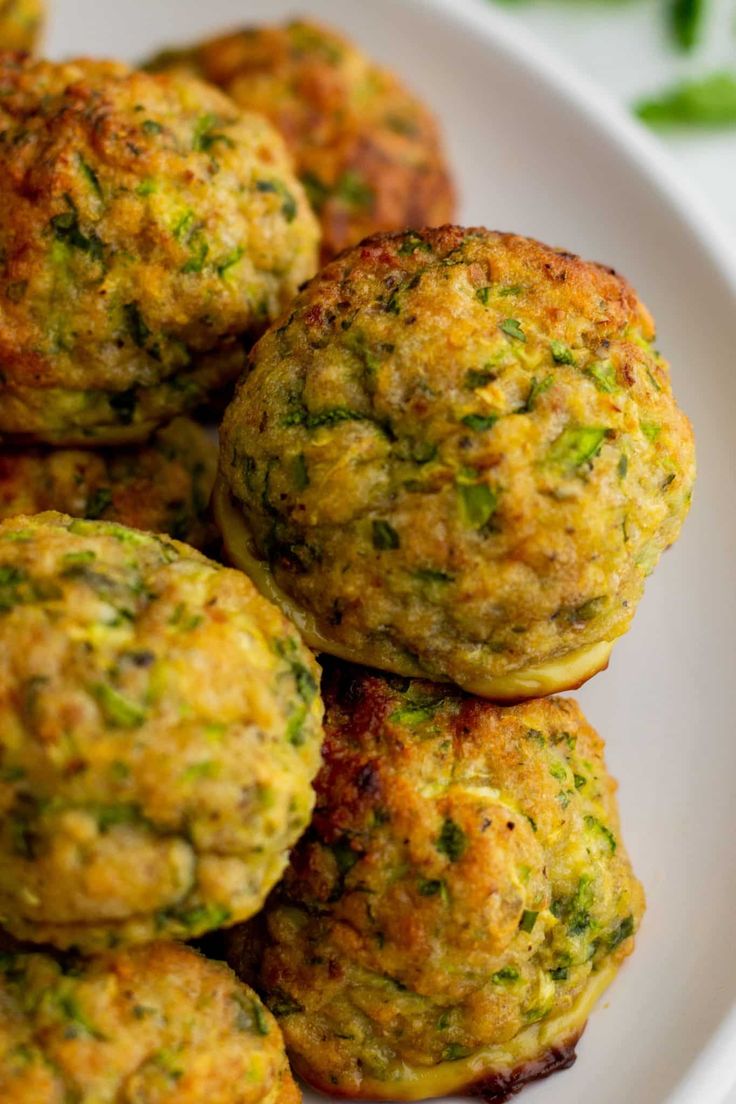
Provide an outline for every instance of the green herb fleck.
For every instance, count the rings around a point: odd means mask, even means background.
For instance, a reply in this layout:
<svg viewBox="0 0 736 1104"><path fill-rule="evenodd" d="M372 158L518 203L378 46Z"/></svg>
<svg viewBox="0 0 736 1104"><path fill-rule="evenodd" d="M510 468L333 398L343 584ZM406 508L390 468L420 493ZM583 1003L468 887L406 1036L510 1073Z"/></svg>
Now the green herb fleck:
<svg viewBox="0 0 736 1104"><path fill-rule="evenodd" d="M534 408L536 404L536 399L550 388L554 382L554 376L550 374L540 380L536 376L532 378L530 389L525 404L517 413L530 413Z"/></svg>
<svg viewBox="0 0 736 1104"><path fill-rule="evenodd" d="M639 423L642 432L649 441L654 442L658 439L662 429L661 425L657 423L644 421Z"/></svg>
<svg viewBox="0 0 736 1104"><path fill-rule="evenodd" d="M413 232L409 232L400 246L397 252L401 255L412 255L418 251L427 252L431 252L431 245L417 234Z"/></svg>
<svg viewBox="0 0 736 1104"><path fill-rule="evenodd" d="M92 190L96 193L98 197L102 198L102 191L98 175L92 167L80 156L78 159L79 166L82 173L85 177Z"/></svg>
<svg viewBox="0 0 736 1104"><path fill-rule="evenodd" d="M538 911L524 910L522 914L519 926L519 930L526 933L531 933L535 926L538 915Z"/></svg>
<svg viewBox="0 0 736 1104"><path fill-rule="evenodd" d="M475 292L475 296L482 305L487 306L489 302L491 290L491 287L486 286L486 287L477 288Z"/></svg>
<svg viewBox="0 0 736 1104"><path fill-rule="evenodd" d="M440 879L425 879L421 878L418 883L418 891L421 896L426 897L431 897L442 893L445 888L445 883Z"/></svg>
<svg viewBox="0 0 736 1104"><path fill-rule="evenodd" d="M483 483L471 484L461 483L458 488L462 513L465 524L474 529L481 529L490 519L496 510L498 498L496 492Z"/></svg>
<svg viewBox="0 0 736 1104"><path fill-rule="evenodd" d="M372 537L373 547L378 550L397 550L400 546L400 539L398 534L390 523L381 519L377 519L372 521Z"/></svg>
<svg viewBox="0 0 736 1104"><path fill-rule="evenodd" d="M204 152L209 153L216 144L220 143L229 148L234 148L235 144L230 137L215 128L224 124L224 120L214 114L206 114L198 119L194 127L192 142L192 149L196 152Z"/></svg>
<svg viewBox="0 0 736 1104"><path fill-rule="evenodd" d="M522 342L526 342L527 338L518 320L512 318L508 318L499 323L499 328L508 336L514 339Z"/></svg>
<svg viewBox="0 0 736 1104"><path fill-rule="evenodd" d="M429 583L448 583L454 581L454 576L440 569L432 568L420 568L413 572L414 577L421 581Z"/></svg>
<svg viewBox="0 0 736 1104"><path fill-rule="evenodd" d="M586 374L590 376L595 383L597 390L606 393L612 393L618 390L618 384L615 369L610 361L593 362L586 370Z"/></svg>
<svg viewBox="0 0 736 1104"><path fill-rule="evenodd" d="M620 925L612 932L609 938L608 945L610 951L613 951L623 942L634 934L634 920L631 914L621 921Z"/></svg>
<svg viewBox="0 0 736 1104"><path fill-rule="evenodd" d="M592 815L585 815L584 822L588 829L596 832L605 840L611 853L615 853L617 846L616 838L612 831L605 825Z"/></svg>
<svg viewBox="0 0 736 1104"><path fill-rule="evenodd" d="M463 856L467 847L467 840L464 830L454 821L450 818L445 818L436 846L437 850L448 858L450 862L455 863Z"/></svg>
<svg viewBox="0 0 736 1104"><path fill-rule="evenodd" d="M491 980L493 984L500 985L510 985L519 979L519 971L513 967L504 967L492 974Z"/></svg>
<svg viewBox="0 0 736 1104"><path fill-rule="evenodd" d="M601 447L606 434L606 429L600 427L568 426L552 444L548 453L548 461L568 470L573 470L592 460L597 454Z"/></svg>
<svg viewBox="0 0 736 1104"><path fill-rule="evenodd" d="M131 302L124 305L123 312L126 327L134 344L139 348L145 349L147 340L151 336L151 331L147 325L141 313L139 305L135 302Z"/></svg>
<svg viewBox="0 0 736 1104"><path fill-rule="evenodd" d="M256 190L262 193L274 193L281 197L282 201L282 213L288 223L293 222L298 212L298 207L296 199L281 181L258 181L256 184Z"/></svg>
<svg viewBox="0 0 736 1104"><path fill-rule="evenodd" d="M550 349L553 361L558 364L571 365L575 363L572 352L568 346L557 340L550 341Z"/></svg>
<svg viewBox="0 0 736 1104"><path fill-rule="evenodd" d="M410 727L413 727L432 719L437 705L429 705L429 706L409 708L393 711L388 718L390 722Z"/></svg>
<svg viewBox="0 0 736 1104"><path fill-rule="evenodd" d="M494 381L497 377L495 372L487 368L485 369L471 369L466 372L465 379L465 387L472 390L484 387L489 383Z"/></svg>
<svg viewBox="0 0 736 1104"><path fill-rule="evenodd" d="M126 697L108 683L99 683L94 685L92 689L105 719L112 726L122 728L136 728L143 724L146 718L146 713L144 708Z"/></svg>
<svg viewBox="0 0 736 1104"><path fill-rule="evenodd" d="M65 195L65 200L69 208L67 211L53 217L50 222L56 240L64 244L87 254L96 261L102 262L104 255L104 244L94 230L86 234L81 229L77 209L73 201L69 196Z"/></svg>
<svg viewBox="0 0 736 1104"><path fill-rule="evenodd" d="M231 268L235 266L244 254L244 248L241 246L237 246L220 261L216 265L216 271L220 277L224 277Z"/></svg>
<svg viewBox="0 0 736 1104"><path fill-rule="evenodd" d="M442 1051L442 1061L457 1061L468 1057L473 1052L468 1048L456 1043L451 1043Z"/></svg>
<svg viewBox="0 0 736 1104"><path fill-rule="evenodd" d="M474 431L479 432L486 431L492 428L498 420L498 415L494 414L483 415L479 414L468 414L461 419L462 424Z"/></svg>
<svg viewBox="0 0 736 1104"><path fill-rule="evenodd" d="M154 136L162 133L163 129L162 125L153 119L145 119L142 124L142 129L148 136Z"/></svg>

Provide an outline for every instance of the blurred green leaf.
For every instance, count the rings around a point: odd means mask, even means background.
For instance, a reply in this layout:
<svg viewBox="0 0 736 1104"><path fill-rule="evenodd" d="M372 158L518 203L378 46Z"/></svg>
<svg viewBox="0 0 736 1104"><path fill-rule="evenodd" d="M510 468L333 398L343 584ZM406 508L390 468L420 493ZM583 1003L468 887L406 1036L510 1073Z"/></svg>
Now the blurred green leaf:
<svg viewBox="0 0 736 1104"><path fill-rule="evenodd" d="M698 80L686 81L667 90L659 96L642 100L635 107L636 114L645 122L654 127L683 126L721 127L736 126L736 73L716 72Z"/></svg>
<svg viewBox="0 0 736 1104"><path fill-rule="evenodd" d="M685 51L691 51L700 39L705 11L705 0L670 0L670 16L672 33L677 44Z"/></svg>

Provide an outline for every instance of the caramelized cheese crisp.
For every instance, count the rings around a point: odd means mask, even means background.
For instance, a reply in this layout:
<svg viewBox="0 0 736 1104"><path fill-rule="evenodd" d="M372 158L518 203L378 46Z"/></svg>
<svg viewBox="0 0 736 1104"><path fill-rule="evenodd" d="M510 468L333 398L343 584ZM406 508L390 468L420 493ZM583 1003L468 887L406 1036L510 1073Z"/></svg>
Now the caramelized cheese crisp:
<svg viewBox="0 0 736 1104"><path fill-rule="evenodd" d="M447 228L373 238L333 262L303 290L284 319L261 339L223 424L217 512L229 555L297 621L311 646L343 658L402 674L451 681L469 691L500 700L524 699L575 686L606 665L613 641L628 629L649 573L678 534L689 506L695 473L691 426L674 401L667 363L656 353L652 320L628 284L611 271L514 234Z"/></svg>
<svg viewBox="0 0 736 1104"><path fill-rule="evenodd" d="M45 954L8 953L0 956L0 1099L7 1104L183 1104L299 1104L301 1096L290 1073L279 1028L258 997L221 964L208 961L187 947L159 943L133 950L119 951L86 961L68 957L57 961Z"/></svg>
<svg viewBox="0 0 736 1104"><path fill-rule="evenodd" d="M0 56L0 391L0 435L55 444L106 443L145 439L156 426L195 406L240 373L247 344L278 315L316 266L317 226L281 138L262 117L242 112L222 93L190 77L142 75L114 62L82 60L59 64L9 55Z"/></svg>
<svg viewBox="0 0 736 1104"><path fill-rule="evenodd" d="M0 449L0 519L52 510L83 518L114 521L145 530L162 532L203 550L216 542L216 532L209 515L209 503L217 466L217 446L211 433L188 418L178 418L155 434L147 444L101 450L20 447Z"/></svg>
<svg viewBox="0 0 736 1104"><path fill-rule="evenodd" d="M285 867L288 850L309 823L314 797L310 783L319 766L322 729L317 666L289 622L261 596L243 574L219 566L183 544L108 522L77 520L51 512L0 524L0 923L17 938L90 952L167 937L186 939L254 915Z"/></svg>
<svg viewBox="0 0 736 1104"><path fill-rule="evenodd" d="M590 1010L632 948L645 903L621 839L613 782L605 768L602 742L571 699L552 698L504 708L430 682L381 676L346 667L327 671L325 764L317 780L317 806L312 826L292 854L288 871L257 922L231 932L229 957L236 970L251 978L280 1022L294 1070L321 1091L333 1095L394 1101L452 1095L467 1090L492 1098L570 1062Z"/></svg>
<svg viewBox="0 0 736 1104"><path fill-rule="evenodd" d="M375 64L354 45L330 29L300 19L283 25L252 27L204 41L186 50L165 52L150 63L152 69L196 74L225 90L241 107L264 114L284 137L295 161L296 169L322 226L322 262L374 232L442 224L454 218L455 195L438 128L430 111L391 72Z"/></svg>

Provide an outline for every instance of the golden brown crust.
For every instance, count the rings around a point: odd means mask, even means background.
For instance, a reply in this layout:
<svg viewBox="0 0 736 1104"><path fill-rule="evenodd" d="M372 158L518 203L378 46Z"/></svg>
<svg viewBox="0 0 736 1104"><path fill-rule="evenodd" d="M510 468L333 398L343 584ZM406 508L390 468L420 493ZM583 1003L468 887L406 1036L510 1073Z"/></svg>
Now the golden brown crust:
<svg viewBox="0 0 736 1104"><path fill-rule="evenodd" d="M605 666L613 643L629 626L645 584L662 551L674 542L689 508L695 472L692 428L673 398L667 364L655 350L652 319L628 283L610 270L518 235L447 227L370 239L329 264L297 297L288 316L261 339L222 425L220 477L214 505L229 556L295 619L312 647L380 669L448 681L497 700L521 699L574 687Z"/></svg>
<svg viewBox="0 0 736 1104"><path fill-rule="evenodd" d="M263 118L241 112L223 94L189 77L138 74L117 63L86 60L57 64L5 54L0 57L0 305L0 434L57 444L142 440L159 424L192 407L239 374L245 359L243 345L275 318L315 266L317 227L281 139Z"/></svg>
<svg viewBox="0 0 736 1104"><path fill-rule="evenodd" d="M228 935L229 959L241 976L252 979L281 1023L294 1069L311 1084L337 1095L394 1100L450 1095L481 1082L506 1090L544 1069L551 1053L570 1052L592 1008L631 949L645 903L621 842L614 783L605 770L602 741L572 700L552 698L504 708L427 681L386 677L330 662L322 685L326 708L324 765L316 780L317 804L311 828L292 852L290 867L256 922Z"/></svg>
<svg viewBox="0 0 736 1104"><path fill-rule="evenodd" d="M98 1104L115 1101L128 1104L144 1100L172 1104L297 1104L301 1096L290 1074L278 1025L259 999L223 965L206 960L187 947L158 943L134 951L117 952L84 962L67 959L58 962L43 954L9 954L0 961L0 1096L4 1104Z"/></svg>
<svg viewBox="0 0 736 1104"><path fill-rule="evenodd" d="M455 195L436 122L427 108L390 72L375 65L345 38L315 23L299 20L280 26L256 27L211 39L185 51L167 53L151 63L155 67L195 72L225 90L242 107L263 112L284 136L323 228L322 259L325 263L342 250L377 232L441 225L454 217Z"/></svg>
<svg viewBox="0 0 736 1104"><path fill-rule="evenodd" d="M54 510L76 517L104 520L169 535L204 551L212 547L217 535L209 514L209 503L217 465L217 447L212 433L188 419L180 417L156 433L146 445L102 451L30 448L0 449L0 520L19 515Z"/></svg>
<svg viewBox="0 0 736 1104"><path fill-rule="evenodd" d="M320 764L321 716L317 666L290 624L241 573L225 569L180 543L108 522L80 520L49 512L0 523L0 921L15 937L93 952L163 937L186 939L255 914L285 866L288 849L309 823L314 797L310 783Z"/></svg>

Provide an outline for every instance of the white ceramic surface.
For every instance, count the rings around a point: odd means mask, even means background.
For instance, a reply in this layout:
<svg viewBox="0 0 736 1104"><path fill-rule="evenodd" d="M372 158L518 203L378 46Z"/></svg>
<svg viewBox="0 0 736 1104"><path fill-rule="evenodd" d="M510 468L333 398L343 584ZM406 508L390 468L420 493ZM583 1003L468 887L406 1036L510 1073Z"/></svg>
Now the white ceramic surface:
<svg viewBox="0 0 736 1104"><path fill-rule="evenodd" d="M609 672L596 678L580 695L588 714L608 740L610 765L620 780L625 834L635 865L648 890L649 906L638 949L589 1025L575 1069L525 1091L523 1104L720 1104L736 1078L736 953L731 925L736 908L736 735L735 592L736 524L733 507L733 413L736 409L736 262L705 210L683 190L665 156L613 104L568 72L503 13L478 0L161 0L57 0L48 50L55 56L84 52L137 58L157 47L229 24L301 12L327 19L353 33L374 55L395 66L434 104L444 122L462 193L464 221L525 232L617 266L634 282L659 321L660 345L673 363L675 391L696 425L700 473L696 502L682 538L653 577L631 633L617 646Z"/></svg>

